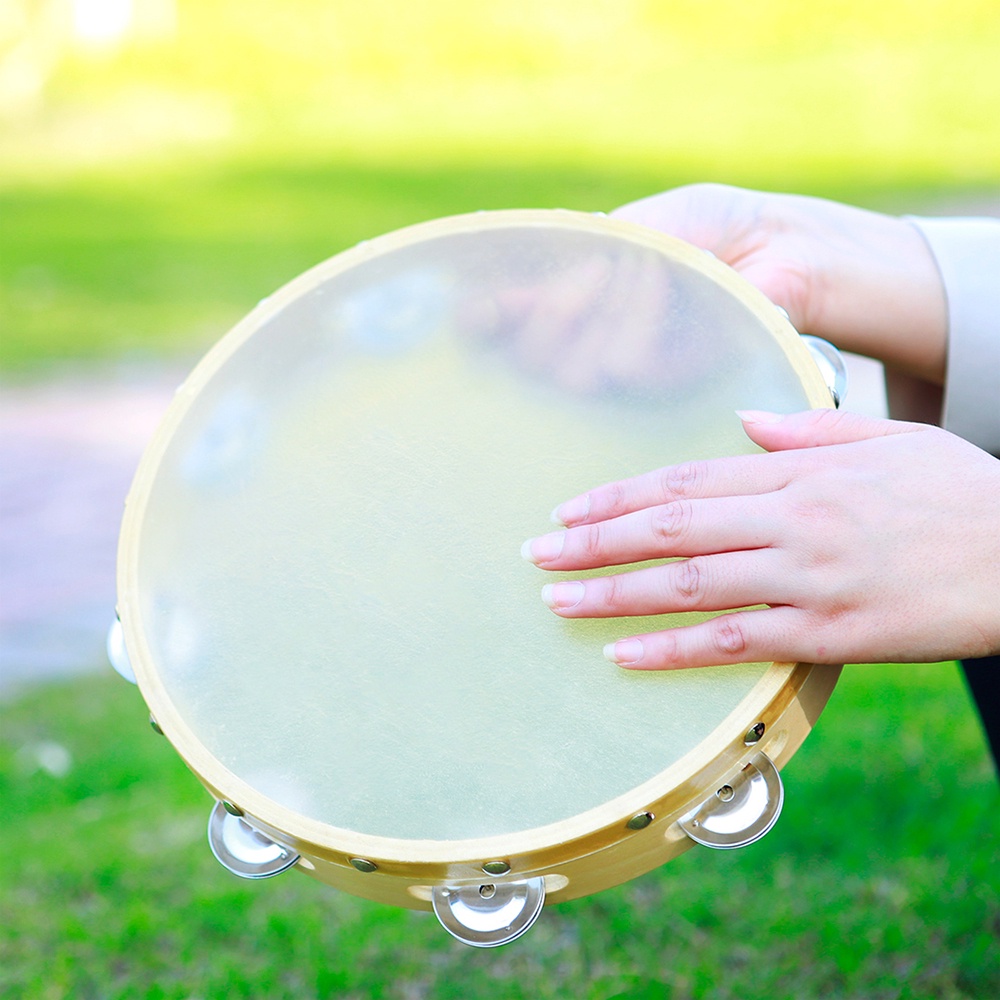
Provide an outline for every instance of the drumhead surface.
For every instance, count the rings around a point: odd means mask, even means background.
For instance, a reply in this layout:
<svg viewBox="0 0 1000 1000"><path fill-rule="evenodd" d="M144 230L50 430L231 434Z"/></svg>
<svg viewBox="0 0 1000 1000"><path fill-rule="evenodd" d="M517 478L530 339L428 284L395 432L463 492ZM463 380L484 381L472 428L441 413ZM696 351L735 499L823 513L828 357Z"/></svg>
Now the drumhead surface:
<svg viewBox="0 0 1000 1000"><path fill-rule="evenodd" d="M678 461L754 451L733 411L740 407L790 412L823 402L804 347L775 309L724 267L696 250L622 223L562 212L511 212L444 220L385 237L327 261L265 302L213 350L181 390L140 470L128 504L121 559L120 601L130 654L153 714L168 715L218 762L217 784L229 772L281 806L333 827L391 838L454 840L507 834L575 817L648 781L707 738L769 671L792 668L755 664L666 673L620 671L600 656L605 641L666 625L663 619L568 621L551 614L538 597L545 575L518 555L523 539L552 529L545 516L554 505L598 484Z"/></svg>

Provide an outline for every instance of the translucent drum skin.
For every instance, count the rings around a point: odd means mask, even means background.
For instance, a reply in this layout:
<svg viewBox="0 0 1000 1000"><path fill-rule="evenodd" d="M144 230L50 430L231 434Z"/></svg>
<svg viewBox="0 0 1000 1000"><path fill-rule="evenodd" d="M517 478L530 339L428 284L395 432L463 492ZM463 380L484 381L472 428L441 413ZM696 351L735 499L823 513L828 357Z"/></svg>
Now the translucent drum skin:
<svg viewBox="0 0 1000 1000"><path fill-rule="evenodd" d="M450 934L487 947L522 934L545 902L570 899L621 883L699 843L733 848L763 835L781 810L780 768L802 743L832 692L840 668L800 663L759 663L672 672L628 672L601 657L606 641L671 625L671 618L563 620L539 600L545 575L518 555L523 539L551 529L545 518L552 506L593 486L683 460L752 452L735 409L793 410L832 405L831 391L805 343L771 303L725 265L694 247L627 223L569 211L484 212L422 224L370 241L320 264L263 302L212 349L181 388L142 460L128 499L120 542L115 657L131 668L155 723L219 803L209 825L213 851L236 874L261 878L293 866L355 895L406 907L434 908Z"/></svg>

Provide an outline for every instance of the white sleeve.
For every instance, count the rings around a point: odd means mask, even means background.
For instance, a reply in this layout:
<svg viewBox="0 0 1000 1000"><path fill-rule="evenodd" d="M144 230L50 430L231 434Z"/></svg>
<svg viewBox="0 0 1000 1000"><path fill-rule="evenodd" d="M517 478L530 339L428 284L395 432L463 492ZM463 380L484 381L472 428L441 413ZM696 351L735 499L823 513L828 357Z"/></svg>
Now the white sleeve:
<svg viewBox="0 0 1000 1000"><path fill-rule="evenodd" d="M948 310L948 348L944 403L943 426L993 454L1000 454L1000 219L912 218L908 219L921 231L935 258L944 284Z"/></svg>

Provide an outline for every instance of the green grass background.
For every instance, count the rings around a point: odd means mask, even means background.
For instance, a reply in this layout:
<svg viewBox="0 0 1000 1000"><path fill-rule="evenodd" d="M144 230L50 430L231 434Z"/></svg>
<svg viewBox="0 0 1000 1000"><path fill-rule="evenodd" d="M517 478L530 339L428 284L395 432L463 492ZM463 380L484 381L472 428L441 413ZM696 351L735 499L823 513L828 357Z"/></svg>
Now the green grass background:
<svg viewBox="0 0 1000 1000"><path fill-rule="evenodd" d="M416 221L478 209L536 206L602 210L671 185L704 179L829 196L892 212L1000 206L1000 23L993 0L834 0L821 4L630 0L464 1L179 0L174 31L158 34L147 18L124 46L97 50L74 43L57 3L11 0L0 16L0 372L3 380L40 378L67 365L159 364L196 357L259 299L316 262L358 241ZM784 772L789 795L781 823L760 843L731 854L697 849L629 885L550 909L522 942L486 954L459 947L428 917L349 898L294 872L266 884L242 884L218 867L203 841L209 801L163 740L151 735L136 691L106 676L49 684L0 705L0 842L0 994L14 998L421 997L891 997L989 998L1000 995L999 792L972 709L953 665L850 667L810 740Z"/></svg>
<svg viewBox="0 0 1000 1000"><path fill-rule="evenodd" d="M993 0L837 0L809 7L776 0L674 0L506 0L349 3L345 0L177 0L174 31L157 35L150 11L169 9L170 0L135 0L138 32L117 49L80 46L47 0L7 0L18 17L0 18L0 367L11 376L62 360L202 351L255 302L306 267L357 241L412 222L480 208L557 206L599 211L681 182L709 180L818 194L895 212L1000 203L1000 23ZM38 67L33 98L11 84L33 58Z"/></svg>
<svg viewBox="0 0 1000 1000"><path fill-rule="evenodd" d="M715 997L992 998L1000 992L1000 847L997 820L1000 792L976 721L954 665L849 667L812 736L784 771L787 804L777 825L761 842L731 853L697 848L627 885L546 909L527 936L501 949L482 952L453 942L431 915L387 907L341 894L295 871L261 883L245 883L222 870L204 840L210 800L164 739L152 733L137 690L111 675L41 688L0 709L0 792L7 807L2 831L4 892L0 898L0 994L12 998L242 997L445 998L664 998Z"/></svg>

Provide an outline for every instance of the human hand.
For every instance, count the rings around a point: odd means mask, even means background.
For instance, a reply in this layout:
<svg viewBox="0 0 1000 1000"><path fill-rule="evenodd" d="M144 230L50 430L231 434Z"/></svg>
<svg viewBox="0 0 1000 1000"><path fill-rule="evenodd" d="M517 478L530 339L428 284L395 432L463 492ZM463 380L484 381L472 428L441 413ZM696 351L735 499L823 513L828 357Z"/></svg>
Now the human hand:
<svg viewBox="0 0 1000 1000"><path fill-rule="evenodd" d="M518 369L578 394L591 395L611 387L662 386L679 374L675 347L664 343L663 330L671 303L670 272L662 255L623 243L612 245L561 268L552 268L492 293L487 310L478 296L462 319L462 328L489 341L509 358Z"/></svg>
<svg viewBox="0 0 1000 1000"><path fill-rule="evenodd" d="M933 258L917 228L904 220L811 197L762 193L714 184L698 184L672 190L618 208L613 215L678 237L713 252L784 309L799 332L821 336L843 349L875 357L899 371L941 384L944 378L947 316L943 285Z"/></svg>
<svg viewBox="0 0 1000 1000"><path fill-rule="evenodd" d="M1000 650L1000 461L952 434L924 425L878 420L844 412L817 410L785 416L751 413L742 415L746 434L769 453L685 463L601 487L561 504L554 513L568 528L526 542L522 554L545 570L574 571L665 558L679 560L625 573L546 585L542 596L555 613L567 618L607 617L746 608L698 624L619 640L604 651L618 665L640 669L662 669L772 660L795 662L915 662L988 655Z"/></svg>

